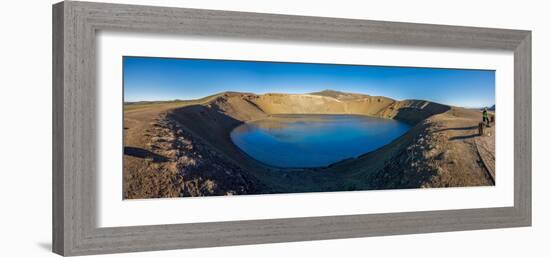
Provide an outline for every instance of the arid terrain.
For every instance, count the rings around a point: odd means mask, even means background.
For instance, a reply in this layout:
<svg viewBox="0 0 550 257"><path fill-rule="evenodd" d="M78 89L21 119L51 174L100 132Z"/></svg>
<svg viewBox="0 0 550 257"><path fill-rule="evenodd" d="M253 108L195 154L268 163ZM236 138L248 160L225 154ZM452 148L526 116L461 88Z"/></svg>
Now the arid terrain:
<svg viewBox="0 0 550 257"><path fill-rule="evenodd" d="M192 101L126 103L124 109L124 199L194 196L254 194L385 189L478 186L495 185L495 147L494 134L495 124L485 130L484 135L478 135L478 125L481 120L481 111L449 106L421 100L396 101L390 98L325 90L308 94L263 94L227 92ZM392 142L374 151L324 167L308 169L281 169L267 166L251 158L234 145L229 136L231 130L244 122L265 118L277 114L352 114L400 120L414 125L409 131Z"/></svg>

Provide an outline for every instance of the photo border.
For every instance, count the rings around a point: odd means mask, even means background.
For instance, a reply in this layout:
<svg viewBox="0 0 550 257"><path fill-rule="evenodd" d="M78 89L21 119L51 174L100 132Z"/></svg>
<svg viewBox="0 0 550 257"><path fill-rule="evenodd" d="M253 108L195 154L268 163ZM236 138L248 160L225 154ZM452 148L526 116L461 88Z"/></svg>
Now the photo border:
<svg viewBox="0 0 550 257"><path fill-rule="evenodd" d="M531 31L345 19L162 7L66 1L53 6L53 174L53 252L63 255L79 255L254 244L434 232L530 226L532 221L531 206ZM96 90L96 34L99 30L162 33L264 40L279 40L300 42L395 45L416 47L461 48L485 50L506 50L514 52L514 205L510 207L335 216L180 224L99 228L96 224L97 158L96 125L98 100Z"/></svg>

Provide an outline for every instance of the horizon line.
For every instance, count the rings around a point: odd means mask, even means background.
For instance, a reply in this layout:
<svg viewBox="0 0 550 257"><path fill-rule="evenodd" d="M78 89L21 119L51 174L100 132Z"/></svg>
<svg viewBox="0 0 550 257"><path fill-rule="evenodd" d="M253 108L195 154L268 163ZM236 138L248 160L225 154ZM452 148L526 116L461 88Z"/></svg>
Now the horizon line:
<svg viewBox="0 0 550 257"><path fill-rule="evenodd" d="M217 95L230 93L241 94L246 94L263 95L274 94L297 95L314 95L314 93L319 93L329 91L347 94L351 94L362 95L372 97L383 97L388 98L395 101L405 101L410 100L427 101L435 103L458 107L469 108L480 108L496 106L496 103L486 106L471 106L457 105L444 103L437 101L425 99L412 98L400 99L387 96L379 95L373 95L348 91L343 91L328 89L323 89L325 90L303 93L297 93L275 92L257 93L251 92L229 91L222 91L218 93L206 95L201 97L185 99L185 98L159 99L144 100L130 101L123 101L124 104L155 102L170 102L187 101L191 101L209 97ZM326 97L328 96L317 95L317 96Z"/></svg>

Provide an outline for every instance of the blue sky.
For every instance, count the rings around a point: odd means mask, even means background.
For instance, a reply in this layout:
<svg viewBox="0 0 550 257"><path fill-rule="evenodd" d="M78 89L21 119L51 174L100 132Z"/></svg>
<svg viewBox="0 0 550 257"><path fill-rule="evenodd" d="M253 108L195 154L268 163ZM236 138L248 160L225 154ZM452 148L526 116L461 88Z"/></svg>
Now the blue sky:
<svg viewBox="0 0 550 257"><path fill-rule="evenodd" d="M249 92L258 94L269 93L308 93L327 89L389 97L397 100L412 99L428 100L457 106L470 107L492 106L495 102L495 72L487 70L469 70L373 66L318 64L217 60L132 57L123 57L124 67L124 97L126 102L171 100L178 99L195 99L225 91Z"/></svg>

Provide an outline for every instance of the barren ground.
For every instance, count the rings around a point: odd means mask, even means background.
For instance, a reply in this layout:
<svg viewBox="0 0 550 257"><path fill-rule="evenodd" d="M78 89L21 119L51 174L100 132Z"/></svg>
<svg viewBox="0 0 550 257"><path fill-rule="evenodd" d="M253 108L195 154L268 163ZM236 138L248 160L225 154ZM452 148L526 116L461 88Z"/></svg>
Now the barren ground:
<svg viewBox="0 0 550 257"><path fill-rule="evenodd" d="M124 114L124 195L125 199L168 197L328 191L437 187L486 186L494 184L494 126L487 128L483 136L478 135L478 124L481 119L481 112L418 100L395 101L388 98L327 91L305 95L224 93L193 101L126 104ZM412 129L389 144L375 151L322 168L293 170L283 170L270 167L256 161L238 149L229 139L229 132L243 122L267 117L273 114L291 114L355 114L402 120L414 125Z"/></svg>

